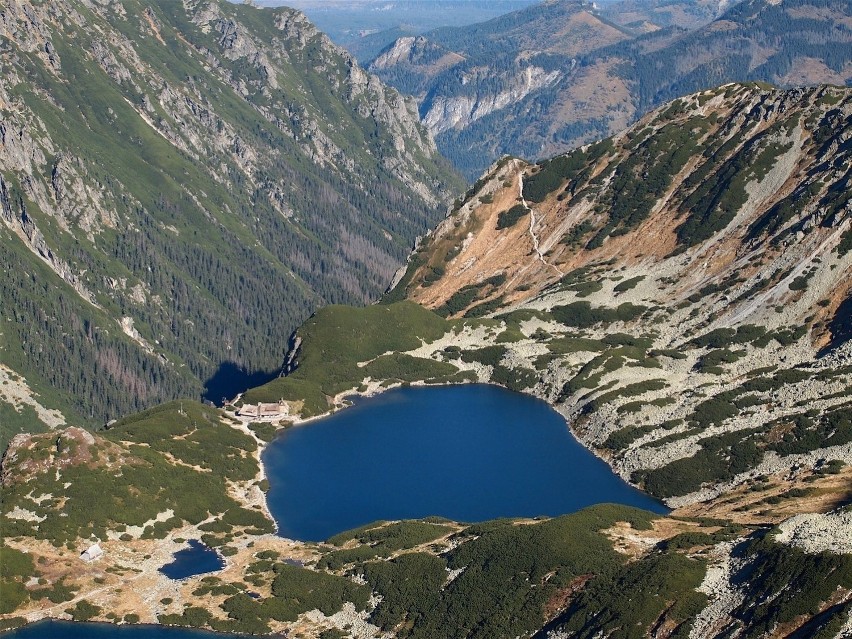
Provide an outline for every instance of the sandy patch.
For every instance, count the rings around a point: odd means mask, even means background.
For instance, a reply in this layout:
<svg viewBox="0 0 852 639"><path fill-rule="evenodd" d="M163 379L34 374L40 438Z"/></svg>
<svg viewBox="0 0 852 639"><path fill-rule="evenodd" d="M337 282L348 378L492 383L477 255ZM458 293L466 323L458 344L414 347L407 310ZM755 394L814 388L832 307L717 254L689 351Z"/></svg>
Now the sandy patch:
<svg viewBox="0 0 852 639"><path fill-rule="evenodd" d="M66 425L65 417L60 411L46 407L37 400L38 396L26 383L24 378L5 365L0 364L0 400L11 404L19 413L24 406L31 406L35 411L39 420L52 429Z"/></svg>

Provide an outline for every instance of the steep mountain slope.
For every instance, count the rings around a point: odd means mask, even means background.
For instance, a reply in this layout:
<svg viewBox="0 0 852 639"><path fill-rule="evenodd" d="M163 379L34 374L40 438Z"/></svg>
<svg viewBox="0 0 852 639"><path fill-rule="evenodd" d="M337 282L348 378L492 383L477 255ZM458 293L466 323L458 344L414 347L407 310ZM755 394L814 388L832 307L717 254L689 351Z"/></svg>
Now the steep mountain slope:
<svg viewBox="0 0 852 639"><path fill-rule="evenodd" d="M850 341L838 327L848 322L848 300L852 294L852 239L849 180L852 93L830 88L784 91L756 86L729 85L679 100L648 115L621 135L534 166L506 158L421 245L400 285L408 297L440 313L476 317L502 309L504 319L522 327L516 343L506 343L503 361L533 372L532 391L558 404L582 439L608 456L616 469L658 495L680 503L708 498L717 488L702 489L704 482L745 481L759 467L769 472L826 456L825 448L850 461Z"/></svg>
<svg viewBox="0 0 852 639"><path fill-rule="evenodd" d="M338 401L351 388L371 389L388 379L489 380L545 398L569 419L575 433L623 475L673 504L701 503L759 475L818 465L826 459L852 460L848 302L852 294L852 218L848 204L852 92L830 87L784 91L756 85L728 85L680 99L652 113L618 136L536 165L505 157L458 202L448 218L423 240L385 302L408 298L448 319L394 305L349 313L344 309L323 311L303 326L295 373L247 394L247 401L294 400L312 387L315 400L301 405L304 412L326 410L323 394ZM334 330L344 342L348 324L361 338L358 349L334 346Z"/></svg>
<svg viewBox="0 0 852 639"><path fill-rule="evenodd" d="M284 400L303 416L345 405L344 397L354 392L369 393L397 383L488 381L544 398L567 418L574 433L625 477L678 508L647 538L630 527L608 530L618 549L640 560L614 572L572 582L543 607L541 637L592 637L636 626L640 636L845 636L849 631L852 590L849 505L852 464L852 346L849 323L852 294L852 210L851 206L852 90L829 86L785 91L766 86L733 84L684 97L656 110L617 136L535 165L507 157L499 162L457 203L449 217L421 242L382 304L366 309L326 308L299 329L294 373L246 394L245 401ZM409 616L413 635L437 627L454 627L456 616ZM684 530L684 522L709 528Z"/></svg>
<svg viewBox="0 0 852 639"><path fill-rule="evenodd" d="M783 86L824 83L847 84L852 80L852 22L849 3L842 0L749 0L736 4L707 25L697 16L693 22L682 17L691 9L711 20L712 8L687 2L645 6L639 13L631 2L598 9L594 5L562 0L523 10L480 25L453 30L436 30L419 39L401 38L368 67L390 83L418 97L422 119L436 135L440 149L472 179L505 153L532 159L550 156L623 129L650 109L681 95L732 81L766 81ZM670 17L652 23L656 10ZM716 4L716 11L728 5Z"/></svg>
<svg viewBox="0 0 852 639"><path fill-rule="evenodd" d="M852 90L832 86L784 91L765 86L734 84L684 97L653 112L618 136L536 165L507 157L496 164L421 243L383 303L358 308L335 305L320 310L299 328L284 376L250 392L224 411L180 401L125 419L97 436L76 429L15 439L3 459L3 559L0 628L47 616L169 623L237 632L429 639L539 637L846 637L852 629L852 492L852 346L848 331L852 260L852 214L849 185L852 142ZM404 383L444 383L486 380L545 398L567 417L575 434L623 474L678 508L666 516L605 504L562 517L460 524L437 518L405 522L376 522L314 545L266 535L270 527L258 492L266 485L257 463L264 443L293 421L346 405L345 397ZM174 584L155 571L169 553L197 536L231 558L223 572ZM78 549L93 534L106 541L103 561L82 565ZM280 411L258 422L245 403L270 401ZM183 489L194 481L201 485L200 504ZM157 480L130 490L144 473ZM138 585L155 597L136 597Z"/></svg>
<svg viewBox="0 0 852 639"><path fill-rule="evenodd" d="M16 375L14 394L62 411L68 419L100 422L178 396L199 396L205 383L213 400L231 392L227 377L278 369L287 333L322 303L365 302L379 294L418 234L435 222L449 191L459 183L418 121L414 105L364 71L297 12L287 9L257 9L221 1L152 2L14 1L0 9L0 220L2 275L0 279L0 344L5 374ZM21 427L32 416L10 392L3 402L4 428Z"/></svg>

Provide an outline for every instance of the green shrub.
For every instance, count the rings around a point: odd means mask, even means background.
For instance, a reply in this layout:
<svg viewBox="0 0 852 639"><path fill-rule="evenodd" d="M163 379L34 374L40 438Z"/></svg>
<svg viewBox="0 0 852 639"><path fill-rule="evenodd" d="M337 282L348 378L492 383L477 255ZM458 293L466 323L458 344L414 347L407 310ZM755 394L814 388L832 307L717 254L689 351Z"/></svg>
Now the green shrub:
<svg viewBox="0 0 852 639"><path fill-rule="evenodd" d="M589 302L583 301L578 301L562 306L556 306L550 310L554 320L564 325L582 328L589 328L597 324L609 324L617 321L626 322L634 320L647 310L645 306L623 303L616 308L600 307L593 308Z"/></svg>
<svg viewBox="0 0 852 639"><path fill-rule="evenodd" d="M660 546L665 550L689 549L698 546L710 546L716 543L714 536L708 533L696 531L685 532L680 533L660 543Z"/></svg>
<svg viewBox="0 0 852 639"><path fill-rule="evenodd" d="M588 414L600 409L605 404L621 397L631 397L666 388L669 385L663 380L657 379L628 384L622 387L602 393L587 403L583 408L583 413Z"/></svg>
<svg viewBox="0 0 852 639"><path fill-rule="evenodd" d="M510 368L500 365L496 365L492 371L491 381L514 391L520 392L532 387L539 381L539 376L536 371L525 367L518 367Z"/></svg>
<svg viewBox="0 0 852 639"><path fill-rule="evenodd" d="M735 148L742 140L734 138L721 146L717 155L709 156L715 152L708 147L704 154L709 159L683 183L687 188L695 188L684 200L680 209L687 217L676 229L679 245L693 246L709 238L729 224L748 197L745 187L750 180L765 176L778 156L789 150L790 146L771 142L774 131L768 130L753 138L747 139L740 149ZM720 167L718 158L726 158Z"/></svg>
<svg viewBox="0 0 852 639"><path fill-rule="evenodd" d="M52 584L52 587L33 589L29 591L31 599L41 599L46 598L54 604L59 604L73 599L76 593L74 588L65 584L64 578Z"/></svg>
<svg viewBox="0 0 852 639"><path fill-rule="evenodd" d="M285 610L289 608L294 612L299 609L298 614L317 608L326 615L331 615L341 610L344 602L352 602L358 611L366 609L370 594L370 589L362 585L354 583L348 579L285 564L277 564L275 568L275 577L272 584L272 592L275 598L288 602L281 607ZM296 605L291 604L295 599Z"/></svg>
<svg viewBox="0 0 852 639"><path fill-rule="evenodd" d="M451 364L399 353L380 356L369 363L363 368L364 374L376 380L396 379L408 382L417 381L437 377L448 376L458 372L458 368Z"/></svg>
<svg viewBox="0 0 852 639"><path fill-rule="evenodd" d="M514 343L527 339L518 326L508 326L505 330L498 334L495 341L497 344Z"/></svg>
<svg viewBox="0 0 852 639"><path fill-rule="evenodd" d="M73 608L66 609L65 612L71 615L74 621L87 621L101 614L102 610L99 606L93 604L84 599L77 602L76 606Z"/></svg>
<svg viewBox="0 0 852 639"><path fill-rule="evenodd" d="M464 314L463 318L476 318L484 316L494 312L503 306L505 302L505 297L501 295L495 298L486 301L476 305L471 308Z"/></svg>
<svg viewBox="0 0 852 639"><path fill-rule="evenodd" d="M716 397L712 397L698 404L688 419L692 421L700 428L706 428L712 425L717 425L738 414L739 410L735 404L730 401Z"/></svg>
<svg viewBox="0 0 852 639"><path fill-rule="evenodd" d="M248 425L249 429L262 441L269 443L275 438L278 430L277 426L271 423L259 422L255 422Z"/></svg>
<svg viewBox="0 0 852 639"><path fill-rule="evenodd" d="M781 441L774 441L767 444L767 448L775 450L781 455L800 454L827 447L847 444L852 441L852 413L847 406L841 406L825 412L815 417L804 414L792 416L783 421L793 423L793 428L785 433Z"/></svg>
<svg viewBox="0 0 852 639"><path fill-rule="evenodd" d="M523 217L529 214L529 209L522 204L516 204L506 211L499 212L496 229L500 230L512 227Z"/></svg>
<svg viewBox="0 0 852 639"><path fill-rule="evenodd" d="M617 430L610 434L602 446L608 450L617 451L622 451L627 449L631 444L639 439L643 436L654 431L657 427L653 424L639 427L628 427Z"/></svg>
<svg viewBox="0 0 852 639"><path fill-rule="evenodd" d="M744 622L745 636L749 639L766 636L780 625L804 617L813 617L827 608L826 604L835 602L835 592L852 588L852 556L829 553L809 554L788 545L776 543L770 535L759 535L751 541L745 549L745 558L748 562L747 603L740 606L734 611L734 616ZM829 620L830 615L824 615L823 623ZM843 610L834 610L841 615Z"/></svg>
<svg viewBox="0 0 852 639"><path fill-rule="evenodd" d="M556 157L541 163L538 172L524 177L523 195L525 199L534 202L542 202L551 193L560 187L563 182L578 180L583 175L590 171L595 161L610 152L613 147L612 141L608 139L597 143L585 149L577 149L568 154Z"/></svg>
<svg viewBox="0 0 852 639"><path fill-rule="evenodd" d="M700 347L707 347L715 349L720 349L725 348L733 344L743 344L753 342L764 337L767 333L766 328L755 325L743 325L736 329L728 328L720 328L693 339L690 344Z"/></svg>
<svg viewBox="0 0 852 639"><path fill-rule="evenodd" d="M757 429L750 429L706 438L700 441L701 449L692 457L679 459L657 469L638 471L633 474L632 480L643 485L648 492L662 498L684 495L697 490L706 482L718 482L730 480L737 474L755 467L763 459L763 453L753 439Z"/></svg>
<svg viewBox="0 0 852 639"><path fill-rule="evenodd" d="M607 350L607 345L603 341L588 338L576 337L562 337L551 340L547 344L548 349L551 353L560 355L581 352L602 352Z"/></svg>
<svg viewBox="0 0 852 639"><path fill-rule="evenodd" d="M477 362L484 365L497 366L505 355L507 351L506 346L495 345L493 346L487 346L482 348L462 351L461 356L462 361L469 363Z"/></svg>
<svg viewBox="0 0 852 639"><path fill-rule="evenodd" d="M613 290L617 293L625 292L634 288L643 280L645 279L645 275L642 275L624 280L615 285Z"/></svg>
<svg viewBox="0 0 852 639"><path fill-rule="evenodd" d="M468 307L478 298L481 287L478 285L467 285L455 292L441 307L436 310L437 314L443 317L447 317L455 314Z"/></svg>
<svg viewBox="0 0 852 639"><path fill-rule="evenodd" d="M415 627L427 622L440 602L440 594L446 580L446 563L443 559L424 553L409 553L387 562L372 562L364 565L363 574L373 589L383 594L382 600L371 614L370 621L384 629L392 629L405 621L410 625Z"/></svg>
<svg viewBox="0 0 852 639"><path fill-rule="evenodd" d="M706 606L707 596L697 591L706 571L706 561L699 559L691 559L680 554L672 552L663 554L651 554L608 574L596 578L574 599L555 627L577 638L589 638L603 635L617 639L638 639L649 635L654 624L663 616L678 632L678 636L687 636L693 617Z"/></svg>
<svg viewBox="0 0 852 639"><path fill-rule="evenodd" d="M746 350L733 351L725 348L720 348L709 352L701 357L695 367L695 370L699 372L711 372L719 367L720 364L727 363L734 363L746 355Z"/></svg>

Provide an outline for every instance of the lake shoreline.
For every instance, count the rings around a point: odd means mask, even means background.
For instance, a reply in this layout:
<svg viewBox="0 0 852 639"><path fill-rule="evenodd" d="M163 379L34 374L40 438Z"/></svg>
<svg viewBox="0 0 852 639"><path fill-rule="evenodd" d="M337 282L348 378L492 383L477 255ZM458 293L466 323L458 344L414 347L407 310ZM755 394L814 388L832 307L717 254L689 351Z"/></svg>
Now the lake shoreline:
<svg viewBox="0 0 852 639"><path fill-rule="evenodd" d="M85 599L102 607L104 612L117 613L118 617L114 622L100 621L111 626L118 625L170 627L157 621L161 615L179 613L184 605L200 606L215 610L204 598L192 594L205 576L214 575L228 581L240 581L248 565L258 551L267 549L309 563L319 557L312 544L282 535L279 519L274 516L270 507L267 493L257 485L270 477L263 457L270 444L256 435L247 425L254 422L284 421L241 417L226 411L229 426L251 435L258 443L253 453L258 463L258 472L254 479L229 488L229 494L245 508L259 506L275 527L275 533L243 538L229 544L237 549L236 555L222 557L226 563L221 570L174 581L159 572L160 567L173 559L174 553L188 546L184 539L201 539L203 534L198 525L188 525L173 531L163 540L136 540L122 544L113 539L103 543L107 556L94 565L86 565L87 576L82 577L79 590L71 601L45 608L25 610L18 614L27 620L26 627L42 620L68 620L69 616L64 610L74 606L75 602ZM531 393L519 393L490 382L467 382L435 384L415 383L384 386L376 382L359 391L356 387L333 397L334 407L324 414L305 418L287 419L288 425L276 432L276 439L285 430L312 424L341 413L361 401L406 388L460 388L476 385L497 389L529 399L542 400L549 410L559 415L564 432L580 447L612 470L611 466L586 447L574 433L566 417L549 402ZM118 564L135 566L141 573L118 579L110 584L112 591L131 585L136 592L150 592L146 598L111 596L94 579L107 574L107 565L114 566ZM141 623L128 623L123 621L124 614L139 614ZM281 624L272 630L278 632L292 628L292 624ZM213 633L217 637L228 637L227 633ZM159 602L165 599L172 600L168 605Z"/></svg>
<svg viewBox="0 0 852 639"><path fill-rule="evenodd" d="M457 521L478 522L503 517L560 516L598 503L611 502L634 506L659 513L669 511L663 503L624 481L601 459L583 445L565 425L565 417L539 398L509 390L497 384L430 385L412 384L385 389L391 397L377 404L358 401L383 394L359 394L355 402L360 410L351 414L341 408L317 431L293 433L270 443L277 457L271 459L268 446L262 453L268 476L278 477L280 484L272 486L266 498L282 529L278 534L297 539L320 540L376 519L397 521L436 515ZM360 520L352 518L308 532L297 523L312 511L315 522L334 520L339 509L317 506L343 500L347 511L365 512ZM481 491L479 508L462 507L458 486ZM574 488L552 496L552 484L564 486L587 486L588 494L581 499ZM418 471L430 488L425 502L422 487L407 484ZM445 477L451 477L453 483L443 501L440 496ZM324 476L323 489L310 479L312 475ZM344 393L337 397L341 404L354 394ZM284 493L290 518L280 501ZM407 490L414 490L406 499L398 499ZM408 466L400 466L400 459L408 457ZM590 477L598 477L598 485L588 481ZM387 484L388 475L395 478L393 485ZM481 483L484 477L491 477L487 486ZM522 500L517 493L528 491Z"/></svg>

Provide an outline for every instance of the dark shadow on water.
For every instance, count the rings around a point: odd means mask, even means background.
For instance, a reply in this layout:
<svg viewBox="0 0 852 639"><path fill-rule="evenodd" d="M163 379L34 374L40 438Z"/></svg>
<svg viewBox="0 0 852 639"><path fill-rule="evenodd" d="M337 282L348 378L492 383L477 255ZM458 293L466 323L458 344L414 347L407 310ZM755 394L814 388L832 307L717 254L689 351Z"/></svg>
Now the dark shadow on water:
<svg viewBox="0 0 852 639"><path fill-rule="evenodd" d="M280 370L270 371L258 371L250 372L245 368L233 362L223 362L215 373L205 383L205 390L202 398L219 406L223 404L223 400L230 400L240 393L254 387L262 385L278 377Z"/></svg>

